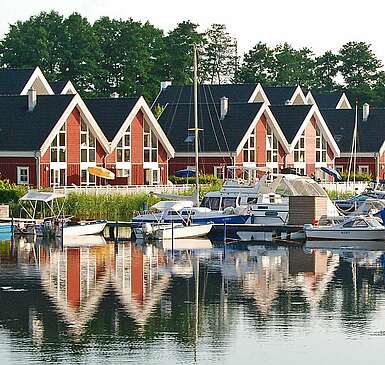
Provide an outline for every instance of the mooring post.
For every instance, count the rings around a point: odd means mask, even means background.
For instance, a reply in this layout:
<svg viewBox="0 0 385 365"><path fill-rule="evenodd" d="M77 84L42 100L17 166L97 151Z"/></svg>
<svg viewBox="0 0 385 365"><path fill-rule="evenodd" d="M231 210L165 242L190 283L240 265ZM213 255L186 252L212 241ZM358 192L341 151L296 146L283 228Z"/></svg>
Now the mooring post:
<svg viewBox="0 0 385 365"><path fill-rule="evenodd" d="M11 223L11 236L13 239L14 235L14 218L12 214Z"/></svg>
<svg viewBox="0 0 385 365"><path fill-rule="evenodd" d="M226 239L227 231L226 233L227 228L226 223L226 218L224 221L224 258L226 255Z"/></svg>
<svg viewBox="0 0 385 365"><path fill-rule="evenodd" d="M116 243L118 242L119 230L118 220L116 220L115 227L116 227L115 242Z"/></svg>

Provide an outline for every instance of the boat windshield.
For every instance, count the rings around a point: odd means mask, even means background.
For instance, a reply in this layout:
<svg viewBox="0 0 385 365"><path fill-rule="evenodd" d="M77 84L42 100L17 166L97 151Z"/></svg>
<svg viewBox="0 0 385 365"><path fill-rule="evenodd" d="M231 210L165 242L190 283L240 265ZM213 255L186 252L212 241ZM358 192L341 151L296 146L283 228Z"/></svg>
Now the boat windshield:
<svg viewBox="0 0 385 365"><path fill-rule="evenodd" d="M371 227L378 228L384 228L384 227L378 220L374 219L369 219L368 222Z"/></svg>

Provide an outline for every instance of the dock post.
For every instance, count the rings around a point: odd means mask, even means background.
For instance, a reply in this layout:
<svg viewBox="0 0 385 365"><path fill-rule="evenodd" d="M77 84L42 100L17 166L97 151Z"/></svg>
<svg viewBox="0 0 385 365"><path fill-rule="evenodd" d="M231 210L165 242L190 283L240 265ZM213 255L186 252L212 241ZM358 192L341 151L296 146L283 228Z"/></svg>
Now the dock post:
<svg viewBox="0 0 385 365"><path fill-rule="evenodd" d="M226 219L224 219L224 258L226 255L226 238L227 232Z"/></svg>
<svg viewBox="0 0 385 365"><path fill-rule="evenodd" d="M171 241L172 247L172 256L174 256L174 221L172 218L171 223L171 229L172 229L171 233L171 237L172 243Z"/></svg>
<svg viewBox="0 0 385 365"><path fill-rule="evenodd" d="M117 219L115 225L116 229L115 238L115 243L116 243L118 242L119 230L118 220Z"/></svg>
<svg viewBox="0 0 385 365"><path fill-rule="evenodd" d="M11 225L11 236L13 240L14 234L14 218L12 214Z"/></svg>

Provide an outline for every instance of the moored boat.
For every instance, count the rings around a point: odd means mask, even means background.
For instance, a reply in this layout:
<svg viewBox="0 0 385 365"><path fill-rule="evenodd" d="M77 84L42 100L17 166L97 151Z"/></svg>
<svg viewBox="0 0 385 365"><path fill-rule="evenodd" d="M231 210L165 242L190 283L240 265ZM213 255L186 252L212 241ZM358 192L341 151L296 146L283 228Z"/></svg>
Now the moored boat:
<svg viewBox="0 0 385 365"><path fill-rule="evenodd" d="M305 224L304 229L305 235L307 240L352 240L371 241L380 240L385 241L385 227L381 224L379 220L373 217L365 216L354 216L338 224L327 226L314 226L310 224Z"/></svg>

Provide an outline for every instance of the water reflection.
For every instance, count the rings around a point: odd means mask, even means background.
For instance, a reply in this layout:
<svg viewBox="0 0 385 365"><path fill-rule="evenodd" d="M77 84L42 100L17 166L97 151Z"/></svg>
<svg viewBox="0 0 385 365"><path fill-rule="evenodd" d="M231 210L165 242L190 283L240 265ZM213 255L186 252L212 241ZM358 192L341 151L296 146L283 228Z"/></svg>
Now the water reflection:
<svg viewBox="0 0 385 365"><path fill-rule="evenodd" d="M22 360L83 361L98 353L97 361L111 357L152 363L155 357L158 363L202 361L236 361L237 351L230 351L240 338L247 345L250 336L274 343L277 337L302 332L316 336L333 328L335 336L362 336L369 331L382 334L372 323L372 314L384 308L384 256L382 251L365 251L352 247L331 248L262 246L258 245L228 246L212 245L210 241L180 241L172 247L168 241L162 246L142 246L130 242L114 244L100 242L68 243L63 247L56 243L32 242L21 239L12 243L7 241L0 243L0 335L12 340L17 346L6 351L18 353Z"/></svg>

